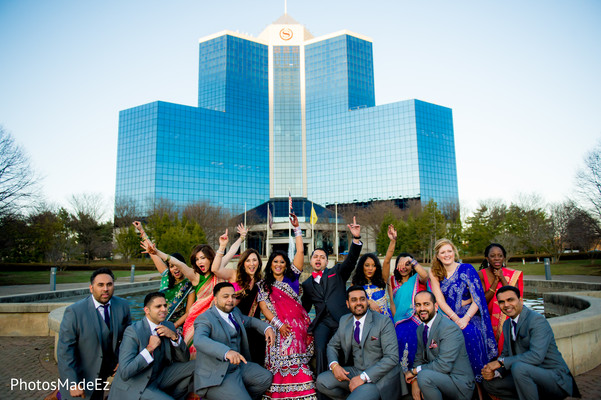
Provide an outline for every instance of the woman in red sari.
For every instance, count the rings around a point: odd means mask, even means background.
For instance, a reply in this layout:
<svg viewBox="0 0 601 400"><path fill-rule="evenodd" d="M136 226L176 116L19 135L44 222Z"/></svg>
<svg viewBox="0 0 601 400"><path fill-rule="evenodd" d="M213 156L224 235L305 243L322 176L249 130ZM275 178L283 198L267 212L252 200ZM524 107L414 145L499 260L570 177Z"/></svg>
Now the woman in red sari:
<svg viewBox="0 0 601 400"><path fill-rule="evenodd" d="M301 304L299 278L303 268L304 260L304 254L301 230L295 215L291 214L291 222L294 228L296 247L296 253L292 265L287 254L280 251L275 251L268 260L265 271L265 279L258 283L259 291L259 307L271 325L275 327L276 335L275 344L267 348L265 359L265 366L273 375L273 383L262 399L295 399L312 400L316 399L315 386L313 376L308 364L313 354L313 337L307 333L310 322L310 318Z"/></svg>
<svg viewBox="0 0 601 400"><path fill-rule="evenodd" d="M496 296L497 289L503 286L511 285L519 289L521 296L523 296L523 275L521 271L510 269L505 267L506 255L506 251L502 245L496 243L492 243L486 247L484 254L485 258L478 273L479 273L485 293L494 334L497 341L499 354L501 354L503 348L504 338L502 330L503 324L507 317L501 311Z"/></svg>

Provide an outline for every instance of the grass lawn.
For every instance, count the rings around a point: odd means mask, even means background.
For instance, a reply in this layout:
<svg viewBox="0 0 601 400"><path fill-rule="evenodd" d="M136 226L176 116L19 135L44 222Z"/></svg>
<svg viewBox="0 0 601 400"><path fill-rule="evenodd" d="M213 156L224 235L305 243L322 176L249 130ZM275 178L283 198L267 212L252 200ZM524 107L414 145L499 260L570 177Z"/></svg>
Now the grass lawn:
<svg viewBox="0 0 601 400"><path fill-rule="evenodd" d="M601 276L601 260L593 260L580 260L569 260L563 261L561 260L557 263L551 265L551 275L588 275ZM545 270L544 263L527 263L525 264L512 262L507 265L511 268L523 271L524 275L545 275Z"/></svg>
<svg viewBox="0 0 601 400"><path fill-rule="evenodd" d="M0 274L0 285L14 285L37 284L49 284L50 278L50 271L2 271ZM92 271L70 271L57 271L57 284L64 283L72 283L89 282ZM125 281L129 283L130 271L113 271L117 281ZM135 275L142 275L157 272L150 270L136 270Z"/></svg>

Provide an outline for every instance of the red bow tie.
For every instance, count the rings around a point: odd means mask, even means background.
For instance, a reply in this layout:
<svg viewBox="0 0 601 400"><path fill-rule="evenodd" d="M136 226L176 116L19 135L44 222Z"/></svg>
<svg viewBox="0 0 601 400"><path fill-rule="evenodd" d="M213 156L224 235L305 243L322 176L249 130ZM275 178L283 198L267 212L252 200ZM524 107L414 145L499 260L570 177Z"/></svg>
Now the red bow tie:
<svg viewBox="0 0 601 400"><path fill-rule="evenodd" d="M313 271L312 274L312 276L314 279L319 276L320 277L322 277L323 273L323 271Z"/></svg>

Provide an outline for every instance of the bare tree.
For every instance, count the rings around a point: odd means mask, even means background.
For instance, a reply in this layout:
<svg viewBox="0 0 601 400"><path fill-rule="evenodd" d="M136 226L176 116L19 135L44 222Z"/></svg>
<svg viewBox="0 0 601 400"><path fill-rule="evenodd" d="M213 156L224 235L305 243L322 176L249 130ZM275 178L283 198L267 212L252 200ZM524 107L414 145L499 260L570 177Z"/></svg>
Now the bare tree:
<svg viewBox="0 0 601 400"><path fill-rule="evenodd" d="M35 185L38 180L24 151L16 144L12 136L0 125L0 216L6 215L15 209L21 201L29 199L35 195Z"/></svg>
<svg viewBox="0 0 601 400"><path fill-rule="evenodd" d="M555 262L559 262L560 258L568 243L569 224L575 211L579 208L577 206L572 200L568 200L562 203L551 204L549 207L550 215L550 225L553 233L552 242L552 250L555 258Z"/></svg>
<svg viewBox="0 0 601 400"><path fill-rule="evenodd" d="M577 192L584 201L588 210L594 215L596 219L601 220L601 139L594 148L584 157L584 167L578 170L576 177Z"/></svg>
<svg viewBox="0 0 601 400"><path fill-rule="evenodd" d="M212 246L217 246L219 236L223 234L226 228L230 228L230 237L234 237L233 233L235 232L233 224L231 221L232 215L229 211L219 206L214 206L207 202L201 202L189 205L184 209L183 214L184 217L196 222L201 226L206 236L208 244Z"/></svg>

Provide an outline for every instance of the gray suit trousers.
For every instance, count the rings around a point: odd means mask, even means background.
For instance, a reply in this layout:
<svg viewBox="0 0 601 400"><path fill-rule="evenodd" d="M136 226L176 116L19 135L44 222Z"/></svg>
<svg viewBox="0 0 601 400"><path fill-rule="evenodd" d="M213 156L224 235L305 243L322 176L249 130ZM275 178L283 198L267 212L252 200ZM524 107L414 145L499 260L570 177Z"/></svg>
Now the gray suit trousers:
<svg viewBox="0 0 601 400"><path fill-rule="evenodd" d="M566 398L568 395L557 383L560 374L555 370L551 370L516 361L511 367L511 373L502 378L494 378L489 381L484 380L483 384L487 392L504 400L509 400L518 398L522 400L531 400L546 399L553 400Z"/></svg>
<svg viewBox="0 0 601 400"><path fill-rule="evenodd" d="M341 399L358 400L376 400L380 399L380 394L377 386L373 383L366 383L358 387L352 392L350 392L349 385L349 381L343 381L341 382L336 379L332 371L326 371L319 374L316 383L317 390L321 393L335 400ZM342 368L349 372L348 376L349 380L356 376L361 374L362 371L354 367L351 366Z"/></svg>
<svg viewBox="0 0 601 400"><path fill-rule="evenodd" d="M468 400L472 398L473 390L466 392L459 389L454 383L448 374L446 374L430 369L422 369L417 376L417 381L420 389L423 394L424 399L441 400L445 399L462 400Z"/></svg>
<svg viewBox="0 0 601 400"><path fill-rule="evenodd" d="M221 400L230 399L241 400L260 399L265 392L270 388L272 382L273 376L269 371L255 363L249 361L247 364L242 363L232 371L227 373L221 385L208 387L197 392L202 398L209 400Z"/></svg>
<svg viewBox="0 0 601 400"><path fill-rule="evenodd" d="M190 385L195 365L195 360L185 362L176 362L164 368L156 380L150 382L141 395L140 400L162 400L183 399L190 390Z"/></svg>

